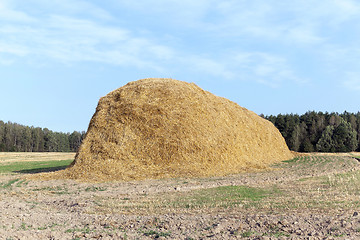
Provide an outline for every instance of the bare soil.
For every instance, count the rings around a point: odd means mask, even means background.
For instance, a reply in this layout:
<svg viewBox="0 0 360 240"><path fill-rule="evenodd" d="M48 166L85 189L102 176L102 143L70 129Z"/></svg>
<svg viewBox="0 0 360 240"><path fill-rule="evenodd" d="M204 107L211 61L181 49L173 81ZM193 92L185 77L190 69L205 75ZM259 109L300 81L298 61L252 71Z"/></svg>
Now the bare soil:
<svg viewBox="0 0 360 240"><path fill-rule="evenodd" d="M29 174L14 173L0 175L0 239L185 239L360 239L360 164L356 158L359 154L331 155L315 154L300 156L294 160L275 165L271 169L261 172L245 173L222 177L188 179L184 178L125 182L85 183L68 180L37 181L28 179Z"/></svg>

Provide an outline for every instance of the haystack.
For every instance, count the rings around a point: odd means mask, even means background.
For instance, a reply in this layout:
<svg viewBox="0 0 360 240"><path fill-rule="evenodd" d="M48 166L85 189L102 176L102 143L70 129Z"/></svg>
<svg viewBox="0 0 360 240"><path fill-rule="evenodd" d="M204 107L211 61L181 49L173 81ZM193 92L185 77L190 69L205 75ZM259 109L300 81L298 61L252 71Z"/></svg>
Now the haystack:
<svg viewBox="0 0 360 240"><path fill-rule="evenodd" d="M72 165L61 173L63 177L77 179L96 181L119 180L132 180L154 178L193 177L200 177L231 174L252 169L264 168L275 162L290 159L292 155L286 145L282 136L272 123L231 101L203 90L195 84L171 79L157 79L153 78L131 82L101 98L89 125L86 135Z"/></svg>

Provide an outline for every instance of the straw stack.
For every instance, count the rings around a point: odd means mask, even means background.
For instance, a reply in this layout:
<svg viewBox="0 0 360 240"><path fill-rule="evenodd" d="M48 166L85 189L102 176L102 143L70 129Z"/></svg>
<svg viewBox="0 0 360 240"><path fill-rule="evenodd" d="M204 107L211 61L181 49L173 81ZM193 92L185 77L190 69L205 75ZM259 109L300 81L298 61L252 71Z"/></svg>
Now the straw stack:
<svg viewBox="0 0 360 240"><path fill-rule="evenodd" d="M171 79L160 79L154 78L131 82L100 99L95 113L91 119L87 133L72 165L57 175L67 178L89 181L130 180L183 177L202 177L231 174L249 170L266 168L270 164L289 159L293 157L286 145L282 136L272 123L233 102L203 90L195 84Z"/></svg>

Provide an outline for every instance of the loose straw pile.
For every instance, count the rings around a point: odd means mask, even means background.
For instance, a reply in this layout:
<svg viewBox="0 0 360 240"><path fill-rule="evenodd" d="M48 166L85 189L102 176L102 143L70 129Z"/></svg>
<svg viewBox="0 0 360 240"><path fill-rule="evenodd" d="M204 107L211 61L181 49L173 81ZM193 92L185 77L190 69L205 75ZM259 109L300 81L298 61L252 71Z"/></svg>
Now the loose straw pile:
<svg viewBox="0 0 360 240"><path fill-rule="evenodd" d="M91 120L86 136L72 165L65 170L51 174L56 178L69 178L87 181L132 180L185 177L201 177L225 175L256 169L266 168L269 164L289 159L293 157L280 133L273 124L250 111L229 100L213 95L194 84L171 79L157 79L153 78L131 82L100 99L94 115Z"/></svg>

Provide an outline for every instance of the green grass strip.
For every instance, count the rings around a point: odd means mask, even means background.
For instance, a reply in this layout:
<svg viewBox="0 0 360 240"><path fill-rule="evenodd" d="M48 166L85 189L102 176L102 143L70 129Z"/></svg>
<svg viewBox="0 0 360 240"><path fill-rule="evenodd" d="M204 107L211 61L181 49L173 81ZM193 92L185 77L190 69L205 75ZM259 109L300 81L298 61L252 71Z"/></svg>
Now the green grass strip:
<svg viewBox="0 0 360 240"><path fill-rule="evenodd" d="M270 195L275 194L280 194L280 191L277 189L266 189L256 188L244 186L223 186L219 187L206 189L196 190L185 196L180 196L177 198L172 200L170 204L174 207L186 208L209 207L219 206L224 207L231 207L236 206L243 203L247 206L250 207L257 203L260 200Z"/></svg>
<svg viewBox="0 0 360 240"><path fill-rule="evenodd" d="M20 180L19 178L17 179L9 180L8 182L4 183L0 183L0 189L6 189L11 188L13 184L19 181Z"/></svg>
<svg viewBox="0 0 360 240"><path fill-rule="evenodd" d="M5 164L0 164L0 173L34 173L47 172L61 170L66 168L73 161L71 158L71 160L49 161L32 161L16 162Z"/></svg>

